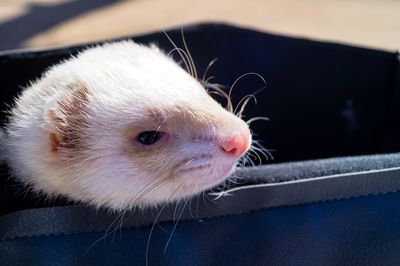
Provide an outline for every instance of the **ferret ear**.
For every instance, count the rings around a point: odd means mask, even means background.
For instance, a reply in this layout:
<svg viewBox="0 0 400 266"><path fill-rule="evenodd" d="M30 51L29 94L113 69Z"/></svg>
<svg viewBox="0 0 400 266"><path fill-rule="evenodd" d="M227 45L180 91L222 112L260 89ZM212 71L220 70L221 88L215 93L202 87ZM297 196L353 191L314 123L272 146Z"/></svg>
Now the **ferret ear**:
<svg viewBox="0 0 400 266"><path fill-rule="evenodd" d="M72 91L61 97L61 99L56 101L56 103L48 109L48 119L51 128L49 137L51 149L52 152L56 152L61 148L75 148L80 146L81 136L78 134L85 125L86 123L85 115L87 111L88 95L88 88L79 82L71 84L67 87Z"/></svg>

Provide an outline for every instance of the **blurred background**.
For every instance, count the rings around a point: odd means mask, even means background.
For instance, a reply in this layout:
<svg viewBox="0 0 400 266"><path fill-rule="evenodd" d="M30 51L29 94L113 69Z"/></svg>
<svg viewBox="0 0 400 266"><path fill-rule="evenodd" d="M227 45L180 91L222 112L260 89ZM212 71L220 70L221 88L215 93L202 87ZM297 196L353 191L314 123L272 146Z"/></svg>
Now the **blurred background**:
<svg viewBox="0 0 400 266"><path fill-rule="evenodd" d="M27 48L41 49L50 47L77 44L117 37L138 34L150 31L157 31L173 27L200 22L225 22L279 34L331 41L392 51L400 49L400 1L396 0L304 0L300 1L292 0L222 0L218 1L212 0L98 0L0 0L0 50Z"/></svg>

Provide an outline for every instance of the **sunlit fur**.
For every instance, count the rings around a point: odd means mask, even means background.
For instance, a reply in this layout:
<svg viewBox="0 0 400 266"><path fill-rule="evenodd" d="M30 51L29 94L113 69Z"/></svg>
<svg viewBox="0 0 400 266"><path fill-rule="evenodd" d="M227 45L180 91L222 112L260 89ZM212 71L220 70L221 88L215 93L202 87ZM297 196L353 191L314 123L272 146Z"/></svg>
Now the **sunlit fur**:
<svg viewBox="0 0 400 266"><path fill-rule="evenodd" d="M189 197L223 182L232 172L238 159L223 153L217 143L249 131L247 123L222 107L208 95L202 84L156 47L140 45L130 41L105 44L89 49L70 59L50 68L42 77L23 91L12 110L7 127L7 159L16 177L36 191L45 193L50 196L59 195L99 207L103 206L116 210L157 205L168 200L172 201ZM145 146L136 141L136 136L143 131L156 131L165 132L165 136L153 145Z"/></svg>

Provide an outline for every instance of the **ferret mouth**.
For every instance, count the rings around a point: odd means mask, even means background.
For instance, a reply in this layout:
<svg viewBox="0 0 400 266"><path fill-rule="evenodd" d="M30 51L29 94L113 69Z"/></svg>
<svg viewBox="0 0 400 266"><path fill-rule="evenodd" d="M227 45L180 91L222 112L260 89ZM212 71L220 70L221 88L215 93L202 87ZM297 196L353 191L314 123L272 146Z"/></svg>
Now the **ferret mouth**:
<svg viewBox="0 0 400 266"><path fill-rule="evenodd" d="M200 178L192 182L196 191L193 192L197 192L204 191L211 189L220 185L224 183L232 173L234 171L235 167L231 167L226 170L224 174L212 175L202 176L202 178Z"/></svg>
<svg viewBox="0 0 400 266"><path fill-rule="evenodd" d="M231 163L222 163L218 166L214 166L210 163L198 165L185 169L185 173L190 174L195 179L191 181L194 184L196 184L196 187L206 189L216 186L224 181L233 173L236 168L236 161Z"/></svg>
<svg viewBox="0 0 400 266"><path fill-rule="evenodd" d="M202 171L203 170L211 167L211 165L207 164L202 165L195 166L188 168L184 169L185 172Z"/></svg>
<svg viewBox="0 0 400 266"><path fill-rule="evenodd" d="M187 161L184 165L186 168L187 166L189 170L191 168L195 169L198 167L207 166L205 165L210 165L209 163L213 158L214 157L210 154L203 154L186 160Z"/></svg>
<svg viewBox="0 0 400 266"><path fill-rule="evenodd" d="M223 159L221 160L217 157L210 154L202 154L204 155L197 156L188 160L186 164L183 166L187 169L196 170L208 168L221 168L219 167L226 168L232 168L237 165L238 160Z"/></svg>

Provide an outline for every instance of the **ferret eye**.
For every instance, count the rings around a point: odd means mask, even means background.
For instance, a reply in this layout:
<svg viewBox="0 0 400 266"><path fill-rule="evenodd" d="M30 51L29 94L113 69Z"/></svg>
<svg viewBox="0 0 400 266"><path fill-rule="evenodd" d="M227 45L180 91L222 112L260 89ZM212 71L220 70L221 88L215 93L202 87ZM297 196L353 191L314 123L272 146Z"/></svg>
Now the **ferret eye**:
<svg viewBox="0 0 400 266"><path fill-rule="evenodd" d="M137 137L137 141L145 145L151 145L158 141L162 136L163 133L162 132L154 131L143 131L145 132L141 132Z"/></svg>

